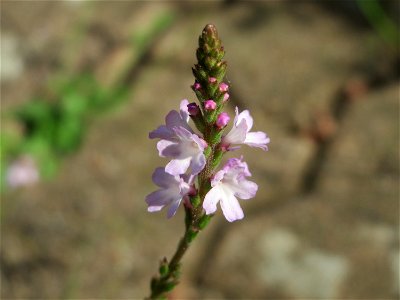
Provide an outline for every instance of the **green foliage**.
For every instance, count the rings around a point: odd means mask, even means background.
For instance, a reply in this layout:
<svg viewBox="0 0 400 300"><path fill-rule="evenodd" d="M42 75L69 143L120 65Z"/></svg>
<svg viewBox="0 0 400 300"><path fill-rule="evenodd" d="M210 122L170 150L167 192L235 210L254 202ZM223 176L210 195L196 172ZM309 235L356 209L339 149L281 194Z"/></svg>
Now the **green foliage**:
<svg viewBox="0 0 400 300"><path fill-rule="evenodd" d="M93 114L103 111L123 100L127 94L127 90L121 87L110 89L104 89L92 76L86 74L70 79L66 79L56 82L53 88L53 93L47 98L35 98L15 110L11 116L23 129L23 136L19 139L13 137L12 133L1 132L1 164L2 180L4 180L7 164L19 155L26 154L32 156L38 164L42 178L48 179L54 176L63 157L77 150L81 145L85 135L88 121Z"/></svg>
<svg viewBox="0 0 400 300"><path fill-rule="evenodd" d="M376 31L385 41L385 42L398 48L399 38L399 31L398 26L387 14L381 5L378 0L357 0L358 5L364 15L372 26Z"/></svg>

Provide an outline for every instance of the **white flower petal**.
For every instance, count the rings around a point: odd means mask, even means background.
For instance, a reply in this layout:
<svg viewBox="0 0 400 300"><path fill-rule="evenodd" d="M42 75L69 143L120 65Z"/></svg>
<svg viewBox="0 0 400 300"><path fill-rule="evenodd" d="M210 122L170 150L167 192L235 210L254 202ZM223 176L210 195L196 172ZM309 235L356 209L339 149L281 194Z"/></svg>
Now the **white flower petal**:
<svg viewBox="0 0 400 300"><path fill-rule="evenodd" d="M222 197L221 201L220 202L221 208L226 219L230 222L232 222L243 218L244 216L243 210L240 206L238 201L233 194L228 191L224 191L226 196Z"/></svg>
<svg viewBox="0 0 400 300"><path fill-rule="evenodd" d="M223 178L226 173L226 171L225 170L221 170L217 172L216 172L212 178L211 181L211 186L213 187L217 185Z"/></svg>
<svg viewBox="0 0 400 300"><path fill-rule="evenodd" d="M251 129L253 125L253 118L251 116L249 111L247 110L243 110L237 117L237 124L238 124L243 120L245 120L247 127L247 131L248 133Z"/></svg>
<svg viewBox="0 0 400 300"><path fill-rule="evenodd" d="M242 144L245 140L248 129L246 122L246 120L242 119L238 125L235 124L230 131L223 139L223 143L226 144Z"/></svg>
<svg viewBox="0 0 400 300"><path fill-rule="evenodd" d="M191 161L191 157L187 157L189 158L181 159L174 159L172 160L166 165L165 170L168 173L172 175L177 175L184 174L187 170L189 167Z"/></svg>
<svg viewBox="0 0 400 300"><path fill-rule="evenodd" d="M224 195L222 189L218 184L217 186L213 187L206 195L204 199L203 206L204 210L205 210L207 215L215 213L217 209L217 203L221 200Z"/></svg>
<svg viewBox="0 0 400 300"><path fill-rule="evenodd" d="M189 102L187 99L183 99L180 104L180 113L182 120L186 121L186 123L188 123L190 118L188 110L188 106Z"/></svg>
<svg viewBox="0 0 400 300"><path fill-rule="evenodd" d="M229 188L234 194L236 196L241 199L246 200L254 197L255 196L258 189L258 185L254 182L243 179L244 180L239 181L235 184L231 184L227 185Z"/></svg>
<svg viewBox="0 0 400 300"><path fill-rule="evenodd" d="M248 132L245 139L244 144L247 144L248 146L261 148L262 149L266 151L267 150L268 150L267 144L270 142L270 138L263 132L259 131L257 132Z"/></svg>

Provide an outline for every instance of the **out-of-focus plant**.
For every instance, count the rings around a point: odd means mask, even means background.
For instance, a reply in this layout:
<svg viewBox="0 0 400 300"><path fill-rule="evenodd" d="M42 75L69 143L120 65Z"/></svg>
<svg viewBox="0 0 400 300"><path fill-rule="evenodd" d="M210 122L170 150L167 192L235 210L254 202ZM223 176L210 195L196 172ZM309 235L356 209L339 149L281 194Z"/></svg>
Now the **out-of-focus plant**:
<svg viewBox="0 0 400 300"><path fill-rule="evenodd" d="M28 156L34 161L39 170L40 177L46 179L51 178L55 173L62 157L76 151L82 143L88 122L92 114L102 112L126 97L127 89L120 87L105 89L90 75L85 74L71 79L65 79L56 83L50 97L33 99L4 117L10 118L22 128L22 136L12 132L2 131L1 138L2 189L5 181L10 179L7 171L18 158Z"/></svg>
<svg viewBox="0 0 400 300"><path fill-rule="evenodd" d="M395 47L398 47L399 37L399 32L398 27L394 21L389 17L381 5L378 0L357 0L357 3L360 9L368 21L371 25L377 32L382 38L385 42Z"/></svg>
<svg viewBox="0 0 400 300"><path fill-rule="evenodd" d="M41 178L48 179L54 176L63 157L77 150L83 141L87 128L87 124L92 115L105 111L127 98L130 90L127 84L131 79L130 74L136 67L144 56L149 52L157 36L163 33L175 20L175 15L170 11L164 11L152 17L150 21L142 26L134 29L130 39L130 45L131 57L121 69L116 71L117 75L107 87L102 86L91 74L73 75L67 78L50 82L50 91L46 97L34 98L11 113L2 114L2 121L16 124L21 130L12 130L2 129L0 136L1 190L7 185L3 184L9 179L8 186L14 186L24 178L29 178L28 174L24 174L24 162L35 162L28 167L37 167ZM74 37L79 40L85 31L80 23ZM13 184L11 178L15 178L8 170L18 170L12 174L20 174L18 178Z"/></svg>

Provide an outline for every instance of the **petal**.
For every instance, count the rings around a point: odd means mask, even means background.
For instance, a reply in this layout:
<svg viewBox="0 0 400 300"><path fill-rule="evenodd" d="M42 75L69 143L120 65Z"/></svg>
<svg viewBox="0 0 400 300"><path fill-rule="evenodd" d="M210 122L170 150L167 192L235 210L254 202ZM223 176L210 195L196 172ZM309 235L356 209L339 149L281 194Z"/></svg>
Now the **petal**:
<svg viewBox="0 0 400 300"><path fill-rule="evenodd" d="M190 158L180 159L174 159L172 160L166 165L165 170L168 173L172 175L177 175L184 174L187 170L188 169L190 164L191 158L189 157Z"/></svg>
<svg viewBox="0 0 400 300"><path fill-rule="evenodd" d="M182 120L186 121L188 124L190 116L189 118L188 106L189 102L187 99L183 99L180 104L180 113Z"/></svg>
<svg viewBox="0 0 400 300"><path fill-rule="evenodd" d="M247 125L245 120L243 120L236 126L234 125L230 132L223 138L223 143L226 144L241 144L245 141L247 132L248 130Z"/></svg>
<svg viewBox="0 0 400 300"><path fill-rule="evenodd" d="M174 133L164 125L160 125L157 129L154 130L149 133L149 138L152 139L156 138L165 139L170 139L172 138Z"/></svg>
<svg viewBox="0 0 400 300"><path fill-rule="evenodd" d="M237 116L237 123L239 123L243 120L245 120L247 125L247 132L249 132L253 125L253 119L250 114L248 110L244 110L238 115Z"/></svg>
<svg viewBox="0 0 400 300"><path fill-rule="evenodd" d="M192 140L180 140L176 142L165 143L167 142L159 143L161 144L156 146L159 148L159 153L161 157L170 157L176 159L182 159L191 158L198 155L198 154L203 152L200 150L197 144Z"/></svg>
<svg viewBox="0 0 400 300"><path fill-rule="evenodd" d="M191 178L195 177L191 175L190 176L185 174L181 176L179 186L179 194L182 196L184 196L188 194L191 189L191 185L190 181L186 182L185 180L194 180Z"/></svg>
<svg viewBox="0 0 400 300"><path fill-rule="evenodd" d="M169 218L173 217L176 213L181 202L182 198L180 198L172 202L168 210L167 217L168 218Z"/></svg>
<svg viewBox="0 0 400 300"><path fill-rule="evenodd" d="M247 180L242 180L235 184L228 184L229 188L233 193L234 191L234 196L238 197L238 198L246 200L254 197L255 196L258 189L258 185L255 183L251 181Z"/></svg>
<svg viewBox="0 0 400 300"><path fill-rule="evenodd" d="M226 196L222 198L220 202L221 208L226 219L230 222L232 222L243 218L244 216L242 208L240 206L238 201L232 193L225 188L224 188Z"/></svg>
<svg viewBox="0 0 400 300"><path fill-rule="evenodd" d="M166 189L173 186L178 186L180 182L180 180L178 176L174 176L168 173L166 173L164 168L160 167L153 172L152 179L155 184L160 187L162 187Z"/></svg>
<svg viewBox="0 0 400 300"><path fill-rule="evenodd" d="M193 140L191 132L185 128L181 126L176 126L172 128L172 129L177 137L182 140ZM194 133L193 136L196 136Z"/></svg>
<svg viewBox="0 0 400 300"><path fill-rule="evenodd" d="M206 194L206 195L204 199L203 206L204 210L205 210L207 215L215 213L217 209L217 203L221 200L224 195L222 188L218 185L214 187Z"/></svg>
<svg viewBox="0 0 400 300"><path fill-rule="evenodd" d="M164 206L169 204L180 196L176 194L173 190L165 189L160 189L148 195L147 195L145 200L149 207L148 206L148 211L152 212L161 210Z"/></svg>
<svg viewBox="0 0 400 300"><path fill-rule="evenodd" d="M159 153L161 157L162 157L181 158L183 149L181 148L183 148L181 143L173 143L166 145L166 143L165 142L162 146L162 149Z"/></svg>
<svg viewBox="0 0 400 300"><path fill-rule="evenodd" d="M263 132L260 131L256 132L251 132L247 133L246 138L244 142L244 144L246 144L252 147L257 147L262 149L266 151L268 150L267 144L270 142L270 138Z"/></svg>
<svg viewBox="0 0 400 300"><path fill-rule="evenodd" d="M161 141L157 142L157 148L159 152L159 156L161 157L165 157L165 155L163 153L165 150L167 148L177 143L172 141L166 140L159 140Z"/></svg>
<svg viewBox="0 0 400 300"><path fill-rule="evenodd" d="M226 173L227 172L223 169L215 173L211 180L211 186L213 187L217 185L223 178Z"/></svg>
<svg viewBox="0 0 400 300"><path fill-rule="evenodd" d="M192 157L190 166L192 171L191 174L195 175L201 172L203 169L206 163L206 160L204 155L201 151L197 156Z"/></svg>
<svg viewBox="0 0 400 300"><path fill-rule="evenodd" d="M175 110L171 110L167 115L165 119L166 126L171 129L176 126L181 126L183 122L181 121L183 121L180 114Z"/></svg>
<svg viewBox="0 0 400 300"><path fill-rule="evenodd" d="M182 127L186 129L190 132L193 132L189 125L188 124L188 118L184 119L183 119L181 114L174 110L171 110L167 115L165 119L166 127L167 127L172 130L172 128L177 127Z"/></svg>

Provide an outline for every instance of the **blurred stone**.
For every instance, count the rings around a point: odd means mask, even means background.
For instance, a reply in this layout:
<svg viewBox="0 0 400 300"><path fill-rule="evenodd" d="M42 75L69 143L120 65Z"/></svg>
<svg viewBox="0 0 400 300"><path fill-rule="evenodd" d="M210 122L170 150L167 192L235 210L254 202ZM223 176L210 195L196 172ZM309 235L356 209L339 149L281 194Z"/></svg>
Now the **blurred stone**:
<svg viewBox="0 0 400 300"><path fill-rule="evenodd" d="M15 36L2 32L1 35L1 81L13 80L19 77L23 71L24 65L23 60L21 56L18 52L18 42Z"/></svg>

